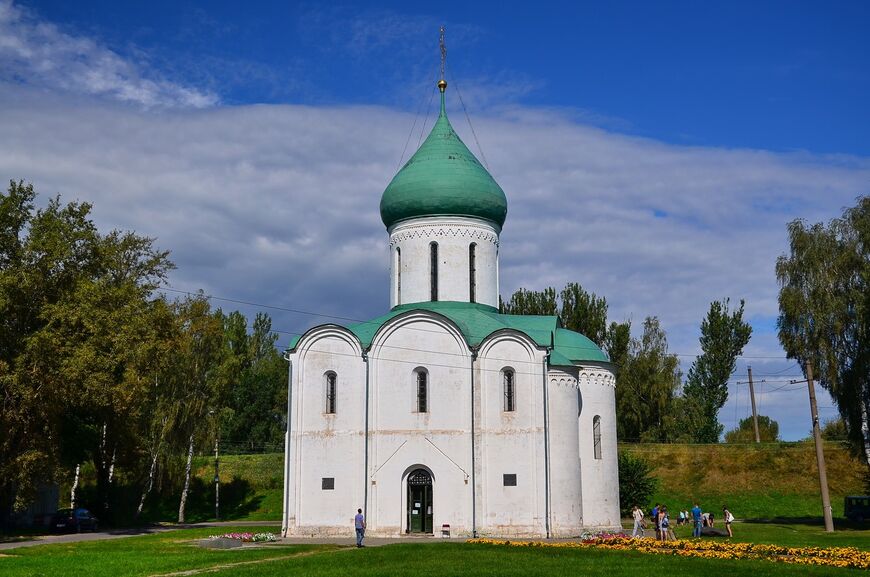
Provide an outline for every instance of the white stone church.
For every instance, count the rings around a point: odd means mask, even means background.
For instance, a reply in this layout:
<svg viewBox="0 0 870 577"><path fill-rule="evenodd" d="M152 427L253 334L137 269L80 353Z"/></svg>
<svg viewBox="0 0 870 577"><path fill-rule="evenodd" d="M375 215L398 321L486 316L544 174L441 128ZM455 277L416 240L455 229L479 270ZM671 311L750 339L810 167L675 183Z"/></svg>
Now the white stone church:
<svg viewBox="0 0 870 577"><path fill-rule="evenodd" d="M508 211L504 191L458 137L445 114L445 81L440 81L441 113L427 139L387 186L379 207L389 238L391 266L391 311L368 322L349 325L326 324L314 327L293 342L286 356L290 363L289 423L285 461L283 531L285 535L352 535L356 509L364 509L370 535L440 534L448 529L451 536L570 537L589 529L617 528L620 523L619 513L614 373L606 355L584 335L561 328L556 317L499 314L498 239Z"/></svg>

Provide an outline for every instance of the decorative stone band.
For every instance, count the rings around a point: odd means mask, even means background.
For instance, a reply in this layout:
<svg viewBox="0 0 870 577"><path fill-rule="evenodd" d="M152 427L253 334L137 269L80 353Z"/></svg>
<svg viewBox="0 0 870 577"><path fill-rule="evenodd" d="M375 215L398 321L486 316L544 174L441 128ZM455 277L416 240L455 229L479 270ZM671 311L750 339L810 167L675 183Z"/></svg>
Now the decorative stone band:
<svg viewBox="0 0 870 577"><path fill-rule="evenodd" d="M499 238L497 234L489 230L471 225L452 224L447 225L419 224L421 225L400 226L390 235L390 249L394 248L397 243L412 239L423 239L443 237L456 238L464 238L492 243L497 247L499 246Z"/></svg>
<svg viewBox="0 0 870 577"><path fill-rule="evenodd" d="M562 373L553 374L555 373L549 373L549 382L551 386L565 386L574 388L578 388L577 380L573 377Z"/></svg>
<svg viewBox="0 0 870 577"><path fill-rule="evenodd" d="M609 371L602 369L594 369L586 368L580 371L578 380L581 387L593 385L607 386L615 388L616 384L614 375Z"/></svg>

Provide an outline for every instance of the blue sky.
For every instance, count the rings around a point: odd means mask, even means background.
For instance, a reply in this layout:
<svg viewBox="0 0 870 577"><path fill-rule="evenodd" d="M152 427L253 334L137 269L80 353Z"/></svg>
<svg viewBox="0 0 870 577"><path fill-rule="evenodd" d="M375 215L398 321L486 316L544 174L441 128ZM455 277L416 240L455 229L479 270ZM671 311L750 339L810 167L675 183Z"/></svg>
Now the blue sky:
<svg viewBox="0 0 870 577"><path fill-rule="evenodd" d="M714 299L744 300L755 332L730 385L731 397L719 416L728 429L750 412L744 376L749 363L760 381L759 410L779 421L786 439L805 437L810 427L805 389L788 383L800 374L777 345L775 259L787 249L785 225L794 218L827 221L870 190L867 95L870 91L870 4L865 2L397 3L360 4L187 2L0 2L0 177L30 180L45 199L54 194L94 203L94 218L103 229L126 228L154 237L179 266L171 278L172 287L317 314L269 309L283 342L317 322L378 317L389 306L387 237L376 210L381 193L397 169L407 140L412 149L433 120L439 24L448 26L448 110L456 128L475 153L479 151L458 100L460 91L492 173L508 194L510 212L501 239L501 294L577 282L608 299L612 321L630 319L638 329L647 315L658 315L686 372L698 350L699 323ZM837 415L828 396L820 392L822 420ZM239 306L249 316L258 308Z"/></svg>
<svg viewBox="0 0 870 577"><path fill-rule="evenodd" d="M149 64L170 80L197 84L217 93L224 103L382 104L413 109L437 65L436 26L447 25L451 69L460 82L485 82L503 93L486 95L492 102L511 101L529 105L578 109L608 126L673 143L856 154L869 154L870 107L864 102L870 92L870 44L866 30L870 9L868 2L507 2L368 3L348 4L277 2L70 2L61 0L23 3L68 30L94 35L119 54L133 56L147 52Z"/></svg>

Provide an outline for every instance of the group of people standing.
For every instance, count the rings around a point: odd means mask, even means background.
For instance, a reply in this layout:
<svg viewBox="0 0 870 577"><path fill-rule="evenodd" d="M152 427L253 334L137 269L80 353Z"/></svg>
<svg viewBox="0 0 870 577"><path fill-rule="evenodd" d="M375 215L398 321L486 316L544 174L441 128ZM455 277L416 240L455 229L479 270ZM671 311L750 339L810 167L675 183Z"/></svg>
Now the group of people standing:
<svg viewBox="0 0 870 577"><path fill-rule="evenodd" d="M701 530L703 526L714 527L714 513L703 512L696 502L690 511L680 510L677 524L682 525L691 521L693 525L693 537L701 538ZM663 541L676 540L671 524L669 513L666 506L656 503L651 512L650 518L655 528L655 539ZM631 512L634 523L632 537L644 537L646 524L645 514L636 504ZM733 536L731 524L735 520L727 505L722 510L726 529L729 537Z"/></svg>

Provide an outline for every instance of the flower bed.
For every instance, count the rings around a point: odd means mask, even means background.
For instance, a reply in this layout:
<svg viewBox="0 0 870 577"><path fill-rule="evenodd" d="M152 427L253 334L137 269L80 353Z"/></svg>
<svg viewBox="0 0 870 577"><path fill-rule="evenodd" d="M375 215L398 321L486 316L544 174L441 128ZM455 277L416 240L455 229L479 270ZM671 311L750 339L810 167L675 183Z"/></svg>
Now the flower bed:
<svg viewBox="0 0 870 577"><path fill-rule="evenodd" d="M601 535L576 542L511 541L490 539L479 539L470 541L474 543L522 547L563 548L579 548L592 547L616 550L630 550L646 553L722 559L759 559L784 563L865 569L870 569L870 553L853 547L836 547L830 548L808 547L797 548L765 544L739 543L693 540L660 541L650 538L632 538L618 535Z"/></svg>
<svg viewBox="0 0 870 577"><path fill-rule="evenodd" d="M211 539L232 539L244 542L273 542L277 540L277 536L275 534L266 532L266 533L236 532L232 533L228 533L220 535L213 535L208 538Z"/></svg>

